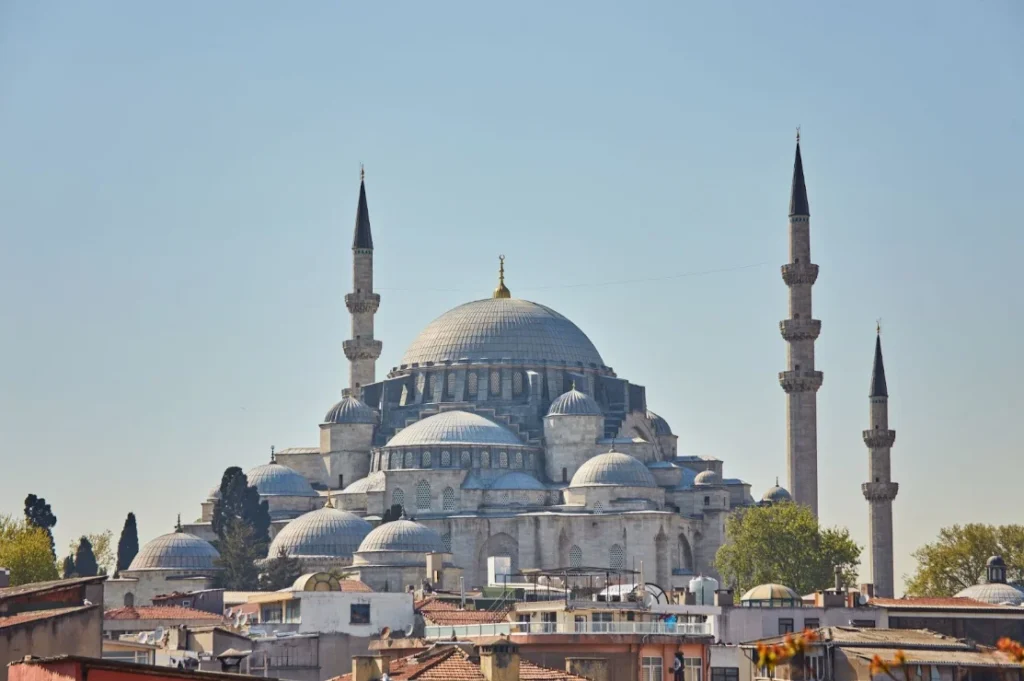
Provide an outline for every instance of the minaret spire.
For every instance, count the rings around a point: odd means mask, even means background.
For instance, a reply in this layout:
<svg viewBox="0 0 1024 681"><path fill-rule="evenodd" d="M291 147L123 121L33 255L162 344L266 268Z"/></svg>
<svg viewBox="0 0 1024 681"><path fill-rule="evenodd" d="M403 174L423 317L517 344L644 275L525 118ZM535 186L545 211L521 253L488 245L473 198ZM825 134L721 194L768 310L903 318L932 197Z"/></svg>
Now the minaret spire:
<svg viewBox="0 0 1024 681"><path fill-rule="evenodd" d="M812 287L818 275L818 266L810 262L809 211L798 128L789 214L790 262L782 267L782 277L789 289L790 318L780 322L780 331L787 344L787 370L779 373L780 384L787 396L787 462L789 490L795 502L809 506L816 516L818 511L817 468L816 394L822 383L823 374L815 369L814 343L820 333L821 321L812 318Z"/></svg>
<svg viewBox="0 0 1024 681"><path fill-rule="evenodd" d="M504 281L504 264L505 256L500 254L499 259L499 284L494 290L492 297L496 299L506 299L511 298L511 294Z"/></svg>
<svg viewBox="0 0 1024 681"><path fill-rule="evenodd" d="M374 316L379 306L380 296L373 292L373 244L365 186L365 169L360 165L360 185L353 241L353 291L345 296L346 305L350 313L352 326L352 338L343 343L344 352L350 363L350 380L347 392L358 398L362 387L375 381L375 363L381 353L382 343L374 339Z"/></svg>
<svg viewBox="0 0 1024 681"><path fill-rule="evenodd" d="M898 492L898 484L891 480L890 452L895 439L895 431L888 428L888 395L880 339L880 328L876 326L876 340L870 393L869 429L862 432L863 439L869 450L869 482L862 484L862 492L869 505L869 525L871 572L875 595L879 597L893 598L894 594L893 540L892 503Z"/></svg>

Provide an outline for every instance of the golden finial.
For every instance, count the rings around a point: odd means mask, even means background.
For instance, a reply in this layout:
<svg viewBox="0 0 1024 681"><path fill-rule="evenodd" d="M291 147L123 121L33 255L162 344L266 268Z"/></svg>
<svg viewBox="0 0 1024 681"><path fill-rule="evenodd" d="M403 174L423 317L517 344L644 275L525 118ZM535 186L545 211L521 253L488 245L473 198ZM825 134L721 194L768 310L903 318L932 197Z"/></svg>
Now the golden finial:
<svg viewBox="0 0 1024 681"><path fill-rule="evenodd" d="M360 180L362 183L365 179L365 171L364 166L361 162L360 165Z"/></svg>
<svg viewBox="0 0 1024 681"><path fill-rule="evenodd" d="M500 254L499 259L499 284L495 289L492 297L496 299L507 299L511 298L511 294L509 290L505 285L504 280L504 264L505 256Z"/></svg>

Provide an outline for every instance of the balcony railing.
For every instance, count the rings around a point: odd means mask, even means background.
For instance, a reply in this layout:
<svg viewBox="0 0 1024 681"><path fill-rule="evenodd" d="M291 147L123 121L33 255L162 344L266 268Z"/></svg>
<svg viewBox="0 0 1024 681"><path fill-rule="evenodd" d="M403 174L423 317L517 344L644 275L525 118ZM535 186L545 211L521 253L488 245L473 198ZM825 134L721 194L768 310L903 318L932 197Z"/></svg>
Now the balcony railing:
<svg viewBox="0 0 1024 681"><path fill-rule="evenodd" d="M598 622L587 621L564 624L555 622L503 623L454 626L427 626L425 630L426 638L450 638L453 633L459 638L479 636L496 636L510 634L528 634L532 635L555 634L623 634L691 636L706 636L711 634L710 622L689 622L669 623L662 621Z"/></svg>

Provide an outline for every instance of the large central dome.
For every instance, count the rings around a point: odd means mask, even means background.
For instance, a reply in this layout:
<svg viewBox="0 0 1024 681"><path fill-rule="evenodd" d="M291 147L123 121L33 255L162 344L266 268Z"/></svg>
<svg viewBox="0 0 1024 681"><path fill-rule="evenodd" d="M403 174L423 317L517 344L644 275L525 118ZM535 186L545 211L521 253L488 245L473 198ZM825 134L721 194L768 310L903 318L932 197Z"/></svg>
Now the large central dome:
<svg viewBox="0 0 1024 681"><path fill-rule="evenodd" d="M572 322L557 312L537 303L515 298L491 298L466 303L447 312L430 323L409 346L401 361L401 369L414 364L439 363L462 360L491 362L506 359L521 361L593 365L595 369L605 366L602 358L589 338Z"/></svg>

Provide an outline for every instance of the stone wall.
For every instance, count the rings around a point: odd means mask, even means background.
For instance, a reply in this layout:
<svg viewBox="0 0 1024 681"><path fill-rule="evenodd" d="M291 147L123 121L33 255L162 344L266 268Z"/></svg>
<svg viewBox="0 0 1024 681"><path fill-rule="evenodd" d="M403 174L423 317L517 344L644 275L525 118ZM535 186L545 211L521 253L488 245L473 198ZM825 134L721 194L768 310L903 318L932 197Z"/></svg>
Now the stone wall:
<svg viewBox="0 0 1024 681"><path fill-rule="evenodd" d="M60 655L78 655L99 658L102 652L103 609L98 603L88 608L61 615L4 627L0 632L0 681L6 681L8 677L8 664L29 655L44 657Z"/></svg>

